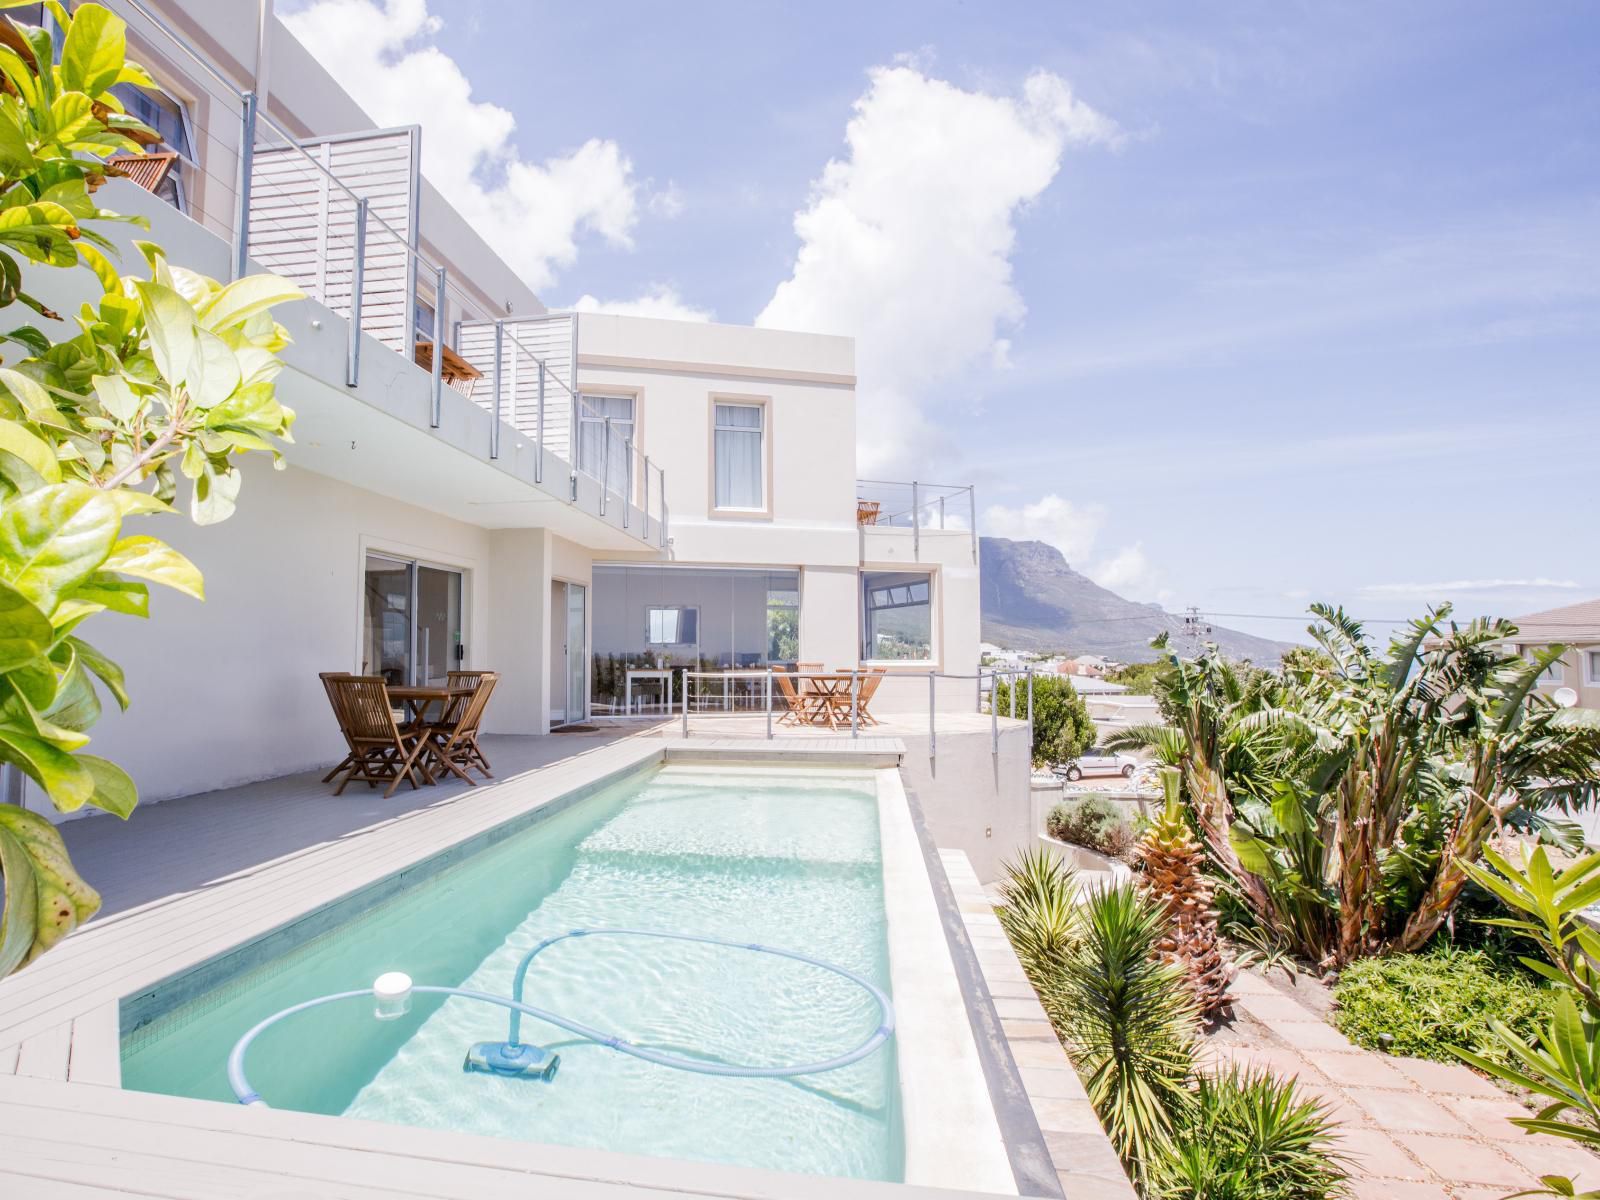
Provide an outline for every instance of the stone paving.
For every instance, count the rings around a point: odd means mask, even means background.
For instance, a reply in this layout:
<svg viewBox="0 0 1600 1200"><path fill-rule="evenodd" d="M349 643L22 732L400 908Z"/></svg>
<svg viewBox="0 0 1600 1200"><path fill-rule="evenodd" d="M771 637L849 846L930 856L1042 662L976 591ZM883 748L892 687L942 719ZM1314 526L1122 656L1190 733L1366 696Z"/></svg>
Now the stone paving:
<svg viewBox="0 0 1600 1200"><path fill-rule="evenodd" d="M1508 1118L1530 1115L1529 1109L1466 1066L1384 1055L1354 1046L1309 1006L1257 973L1243 971L1232 986L1239 1003L1236 1019L1209 1036L1206 1053L1214 1062L1266 1067L1281 1076L1297 1076L1304 1090L1324 1100L1341 1126L1343 1150L1349 1159L1353 1200L1491 1200L1537 1185L1537 1175L1556 1173L1572 1176L1580 1189L1600 1187L1600 1160L1568 1141L1522 1132Z"/></svg>

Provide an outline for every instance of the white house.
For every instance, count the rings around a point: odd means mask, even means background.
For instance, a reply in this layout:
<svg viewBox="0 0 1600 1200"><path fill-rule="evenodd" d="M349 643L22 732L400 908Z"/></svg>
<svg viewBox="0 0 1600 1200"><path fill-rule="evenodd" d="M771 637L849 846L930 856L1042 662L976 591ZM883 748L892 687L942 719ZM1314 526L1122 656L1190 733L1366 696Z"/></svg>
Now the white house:
<svg viewBox="0 0 1600 1200"><path fill-rule="evenodd" d="M170 168L151 190L113 179L98 196L106 208L143 215L174 262L226 279L243 264L293 277L310 296L277 314L292 336L279 396L299 414L285 472L250 462L235 518L204 530L174 520L161 532L205 571L208 601L160 595L149 623L108 621L96 639L127 668L135 706L96 727L95 749L128 767L147 801L285 773L338 758L341 749L317 673L342 669L424 684L457 667L497 669L503 678L487 717L491 732L543 733L555 725L662 706L666 671L750 671L785 662L845 671L883 664L890 671L874 702L880 712L972 705L972 686L930 688L928 672L973 673L979 660L978 555L972 489L857 482L854 345L849 337L550 310L419 171L420 129L380 130L280 23L268 22L266 99L257 96L257 4L250 0L110 0L130 24L130 56L148 65L162 92L126 97L166 137ZM701 703L753 704L754 682L698 680ZM93 281L63 271L47 284L69 312ZM181 724L158 698L183 696Z"/></svg>

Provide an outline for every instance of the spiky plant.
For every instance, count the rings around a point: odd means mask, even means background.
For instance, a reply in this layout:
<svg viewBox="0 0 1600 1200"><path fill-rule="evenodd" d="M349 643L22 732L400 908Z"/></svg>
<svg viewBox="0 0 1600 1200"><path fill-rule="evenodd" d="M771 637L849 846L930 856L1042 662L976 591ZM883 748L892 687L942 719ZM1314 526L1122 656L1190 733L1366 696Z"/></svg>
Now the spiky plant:
<svg viewBox="0 0 1600 1200"><path fill-rule="evenodd" d="M1167 801L1161 815L1150 824L1138 843L1136 854L1142 868L1142 890L1160 907L1166 918L1165 931L1155 946L1158 957L1183 969L1201 1016L1222 1018L1230 1013L1233 1001L1227 990L1235 969L1222 955L1218 931L1218 915L1214 903L1214 884L1205 872L1205 851L1191 833L1180 804L1178 792L1179 774L1174 768L1164 768L1161 775Z"/></svg>
<svg viewBox="0 0 1600 1200"><path fill-rule="evenodd" d="M1326 1109L1316 1100L1299 1095L1292 1080L1280 1080L1265 1072L1247 1072L1237 1069L1200 1079L1192 1107L1171 1146L1151 1167L1149 1193L1165 1200L1328 1200L1346 1195L1344 1163L1336 1148L1337 1131Z"/></svg>
<svg viewBox="0 0 1600 1200"><path fill-rule="evenodd" d="M1006 878L1001 887L1003 906L999 914L1003 928L1028 973L1036 979L1059 967L1071 944L1076 922L1076 883L1074 873L1043 846L1024 849L1017 860L1004 863Z"/></svg>
<svg viewBox="0 0 1600 1200"><path fill-rule="evenodd" d="M1154 952L1167 924L1163 912L1128 883L1100 890L1084 904L1081 931L1044 1000L1054 1025L1066 1034L1089 1096L1107 1132L1129 1170L1139 1176L1169 1142L1178 1119L1191 1102L1188 1083L1193 1071L1196 1011L1181 969L1158 959Z"/></svg>

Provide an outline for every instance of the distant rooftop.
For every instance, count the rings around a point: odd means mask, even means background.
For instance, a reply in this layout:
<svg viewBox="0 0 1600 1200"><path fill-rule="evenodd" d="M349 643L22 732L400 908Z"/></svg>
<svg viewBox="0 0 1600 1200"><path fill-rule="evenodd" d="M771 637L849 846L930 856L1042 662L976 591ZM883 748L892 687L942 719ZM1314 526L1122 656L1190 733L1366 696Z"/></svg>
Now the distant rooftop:
<svg viewBox="0 0 1600 1200"><path fill-rule="evenodd" d="M1534 642L1580 642L1600 641L1600 597L1568 606L1541 611L1513 618L1519 629L1519 640Z"/></svg>

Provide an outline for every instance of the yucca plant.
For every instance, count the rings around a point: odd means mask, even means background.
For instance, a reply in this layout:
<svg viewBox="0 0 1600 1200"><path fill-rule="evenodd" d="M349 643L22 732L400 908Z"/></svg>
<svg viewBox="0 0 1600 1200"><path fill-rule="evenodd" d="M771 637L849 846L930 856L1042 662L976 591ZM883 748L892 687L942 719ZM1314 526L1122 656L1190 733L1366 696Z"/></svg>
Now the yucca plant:
<svg viewBox="0 0 1600 1200"><path fill-rule="evenodd" d="M1168 1148L1150 1167L1146 1193L1164 1200L1331 1200L1345 1194L1346 1169L1335 1144L1336 1128L1326 1109L1318 1101L1298 1095L1293 1081L1277 1079L1269 1073L1236 1069L1200 1079L1182 1126Z"/></svg>
<svg viewBox="0 0 1600 1200"><path fill-rule="evenodd" d="M1181 968L1159 960L1154 953L1167 925L1161 908L1140 895L1130 883L1100 890L1084 904L1080 933L1045 999L1053 1023L1067 1035L1087 1091L1106 1130L1128 1169L1139 1177L1170 1140L1179 1119L1192 1101L1187 1086L1194 1067L1194 1034L1198 1016Z"/></svg>
<svg viewBox="0 0 1600 1200"><path fill-rule="evenodd" d="M1004 863L1006 878L1000 887L1004 905L999 914L1002 926L1028 973L1036 978L1059 967L1072 942L1076 919L1076 882L1074 873L1043 846L1024 849L1017 860Z"/></svg>

